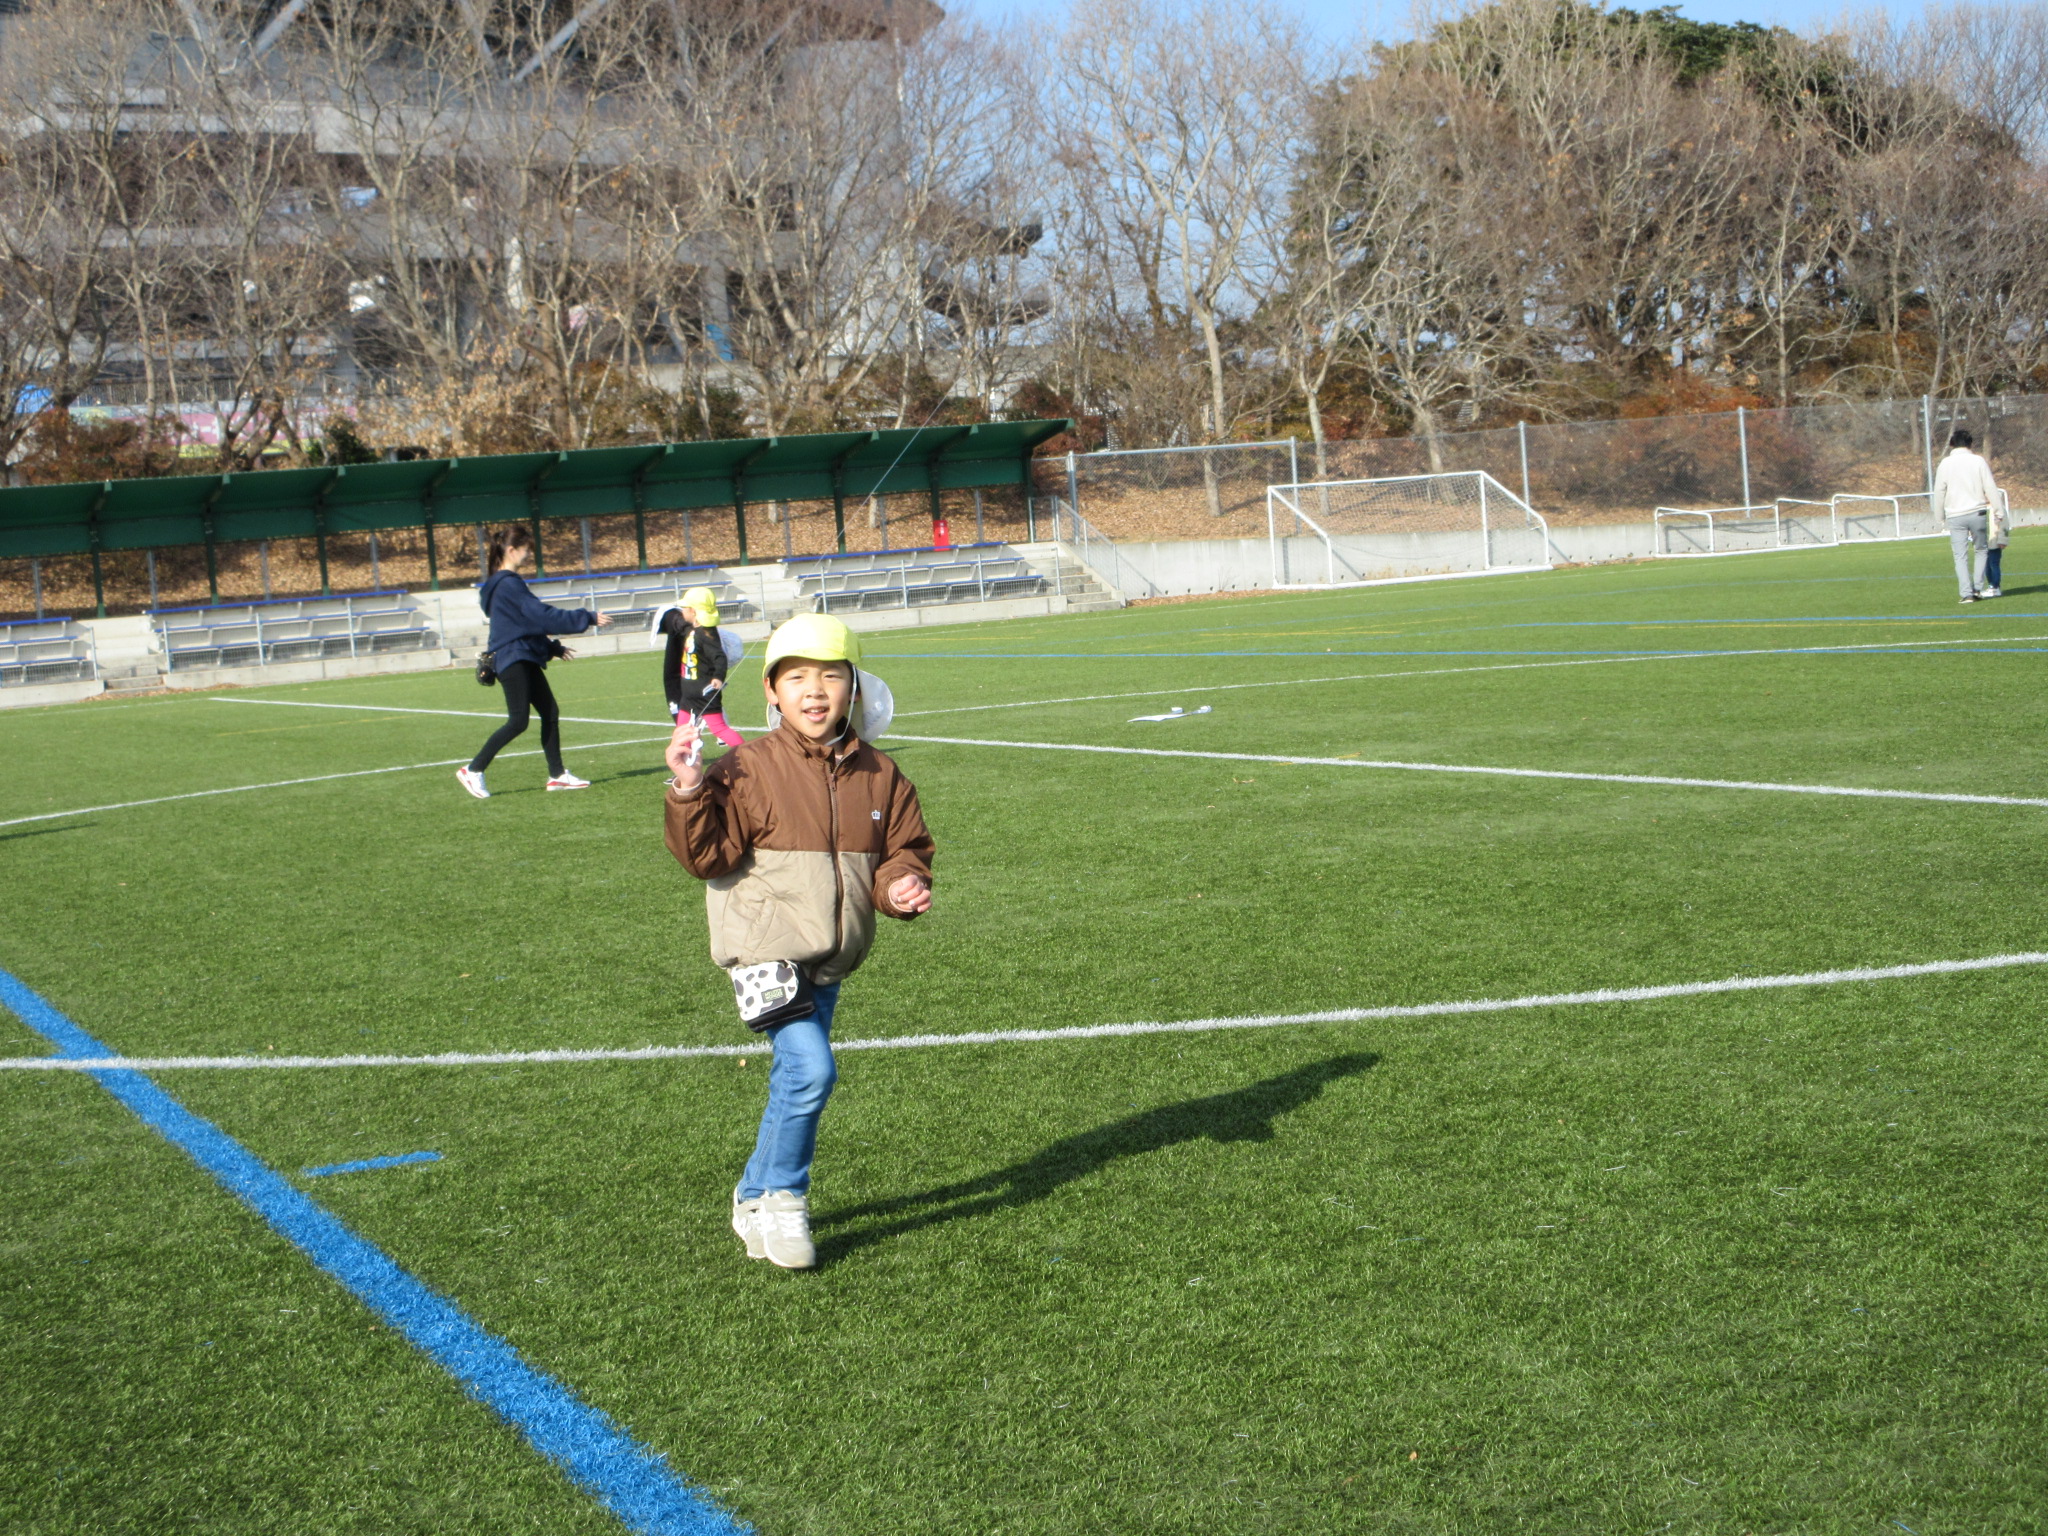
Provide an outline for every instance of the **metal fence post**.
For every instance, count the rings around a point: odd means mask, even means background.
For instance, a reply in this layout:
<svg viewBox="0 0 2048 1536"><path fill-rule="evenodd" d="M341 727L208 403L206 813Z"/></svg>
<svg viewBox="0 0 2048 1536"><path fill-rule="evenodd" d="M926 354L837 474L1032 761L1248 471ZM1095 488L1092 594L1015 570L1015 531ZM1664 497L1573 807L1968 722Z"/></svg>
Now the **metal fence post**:
<svg viewBox="0 0 2048 1536"><path fill-rule="evenodd" d="M1270 485L1267 489L1267 503L1269 542L1269 559L1272 569L1272 580L1275 587L1281 587L1279 549L1273 506L1273 502L1276 491Z"/></svg>
<svg viewBox="0 0 2048 1536"><path fill-rule="evenodd" d="M1490 531L1488 514L1487 481L1488 477L1482 472L1479 477L1479 511L1480 515L1482 552L1482 570L1492 569L1490 543Z"/></svg>
<svg viewBox="0 0 2048 1536"><path fill-rule="evenodd" d="M1522 499L1526 507L1533 508L1529 474L1527 434L1527 421L1518 421L1517 426L1519 444Z"/></svg>
<svg viewBox="0 0 2048 1536"><path fill-rule="evenodd" d="M1935 511L1932 502L1934 487L1934 459L1932 451L1933 430L1932 423L1933 400L1931 394L1923 395L1923 452L1925 469L1926 491L1930 500L1930 510Z"/></svg>
<svg viewBox="0 0 2048 1536"><path fill-rule="evenodd" d="M1750 474L1746 426L1746 408L1738 406L1738 435L1742 482L1742 500L1745 508L1752 506Z"/></svg>
<svg viewBox="0 0 2048 1536"><path fill-rule="evenodd" d="M1068 496L1067 503L1078 518L1079 510L1077 456L1072 450L1066 456L1066 465ZM1060 536L1056 525L1055 530L1055 539Z"/></svg>

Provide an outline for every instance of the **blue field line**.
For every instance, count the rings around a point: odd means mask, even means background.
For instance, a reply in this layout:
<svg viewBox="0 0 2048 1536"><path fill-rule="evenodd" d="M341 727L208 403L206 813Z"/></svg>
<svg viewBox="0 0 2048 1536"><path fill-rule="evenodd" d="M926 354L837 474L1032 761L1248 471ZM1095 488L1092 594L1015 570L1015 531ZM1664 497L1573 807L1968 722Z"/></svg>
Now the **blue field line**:
<svg viewBox="0 0 2048 1536"><path fill-rule="evenodd" d="M404 1154L382 1156L301 1169L302 1177L322 1177L346 1173L376 1170L406 1165L441 1161L443 1155L437 1151L428 1150Z"/></svg>
<svg viewBox="0 0 2048 1536"><path fill-rule="evenodd" d="M1507 630L1526 628L1735 626L1767 627L1791 624L1917 623L1983 623L1999 620L2048 619L2048 612L2037 613L2001 610L1991 613L1982 613L1967 619L1945 614L1819 616L1782 616L1751 618L1690 618L1668 619L1649 618L1595 621L1547 621L1508 623L1485 627Z"/></svg>
<svg viewBox="0 0 2048 1536"><path fill-rule="evenodd" d="M525 1436L529 1443L635 1532L653 1536L733 1536L753 1530L669 1468L660 1454L634 1440L605 1414L526 1362L510 1344L484 1330L456 1306L402 1269L378 1247L356 1234L219 1128L188 1110L142 1074L127 1070L95 1070L89 1074L138 1118L186 1154L274 1229ZM102 1059L117 1056L17 978L0 969L0 1003L57 1048L58 1055Z"/></svg>
<svg viewBox="0 0 2048 1536"><path fill-rule="evenodd" d="M1693 657L1779 655L1872 655L1876 656L2026 654L2048 651L2048 647L1987 643L1985 650L1969 649L1967 645L1915 646L1908 641L1875 649L1867 645L1821 645L1772 648L1768 650L1712 648L1645 648L1541 650L1437 650L1433 651L1322 649L1291 651L1233 648L1228 650L1193 652L1152 651L1028 652L969 652L867 653L870 659L1006 659L1029 660L1187 659L1220 660L1284 657L1336 657L1424 659L1471 657L1569 658L1584 657Z"/></svg>

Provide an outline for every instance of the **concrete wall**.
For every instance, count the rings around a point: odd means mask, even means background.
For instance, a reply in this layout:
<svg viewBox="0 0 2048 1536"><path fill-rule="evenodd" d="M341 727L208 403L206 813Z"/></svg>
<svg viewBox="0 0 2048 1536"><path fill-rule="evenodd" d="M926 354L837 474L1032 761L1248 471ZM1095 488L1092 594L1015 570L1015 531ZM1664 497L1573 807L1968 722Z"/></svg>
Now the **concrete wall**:
<svg viewBox="0 0 2048 1536"><path fill-rule="evenodd" d="M1281 585L1368 580L1398 580L1441 575L1475 573L1485 568L1477 538L1471 533L1419 533L1395 536L1335 538L1331 541L1341 559L1333 566L1322 540L1304 536L1283 538L1276 544L1263 538L1127 543L1116 544L1116 562L1100 558L1094 567L1105 582L1123 587L1126 598L1267 589ZM1109 567L1119 562L1126 570L1119 584Z"/></svg>
<svg viewBox="0 0 2048 1536"><path fill-rule="evenodd" d="M1280 540L1278 580L1273 546L1263 538L1121 543L1115 546L1116 562L1098 558L1094 569L1105 584L1117 585L1114 563L1124 566L1123 595L1128 598L1266 589L1279 585L1320 583L1329 580L1329 561L1321 541L1305 537ZM1337 580L1395 580L1478 572L1481 567L1472 535L1436 535L1332 540L1340 553L1360 573L1358 578L1337 566ZM1658 556L1658 529L1654 521L1552 527L1549 538L1550 558L1554 564L1599 564L1652 558ZM2048 526L2048 509L2015 510L2014 527Z"/></svg>

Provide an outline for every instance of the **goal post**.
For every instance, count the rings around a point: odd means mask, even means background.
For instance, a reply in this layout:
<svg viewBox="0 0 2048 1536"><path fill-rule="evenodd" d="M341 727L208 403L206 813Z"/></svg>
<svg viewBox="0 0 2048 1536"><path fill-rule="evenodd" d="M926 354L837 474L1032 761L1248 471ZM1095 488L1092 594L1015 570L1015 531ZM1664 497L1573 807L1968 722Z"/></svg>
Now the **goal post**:
<svg viewBox="0 0 2048 1536"><path fill-rule="evenodd" d="M1548 569L1552 562L1547 522L1518 496L1482 470L1414 476L1270 485L1266 494L1274 586L1326 586L1437 576Z"/></svg>
<svg viewBox="0 0 2048 1536"><path fill-rule="evenodd" d="M1655 552L1661 556L1714 555L1765 551L1782 547L1781 509L1776 503L1703 508L1654 507Z"/></svg>
<svg viewBox="0 0 2048 1536"><path fill-rule="evenodd" d="M1703 508L1658 507L1653 512L1656 553L1674 556L1716 555L1836 546L1841 544L1932 537L1946 531L1931 510L1927 492L1894 495L1836 494L1825 501L1782 496L1772 504Z"/></svg>
<svg viewBox="0 0 2048 1536"><path fill-rule="evenodd" d="M1908 539L1939 536L1947 532L1940 519L1933 514L1929 492L1915 492L1896 495L1838 494L1832 498L1833 513L1841 542Z"/></svg>

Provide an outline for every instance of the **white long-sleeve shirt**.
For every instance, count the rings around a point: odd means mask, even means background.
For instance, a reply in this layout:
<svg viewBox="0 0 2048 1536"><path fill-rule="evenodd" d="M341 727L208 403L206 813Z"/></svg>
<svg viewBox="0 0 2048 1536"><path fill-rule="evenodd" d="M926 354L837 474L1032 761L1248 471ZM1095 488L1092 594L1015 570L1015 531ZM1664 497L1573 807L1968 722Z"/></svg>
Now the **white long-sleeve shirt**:
<svg viewBox="0 0 2048 1536"><path fill-rule="evenodd" d="M1950 449L1936 469L1932 500L1937 513L1944 518L1964 516L1987 509L1998 494L1998 488L1987 462L1972 450L1959 447Z"/></svg>

